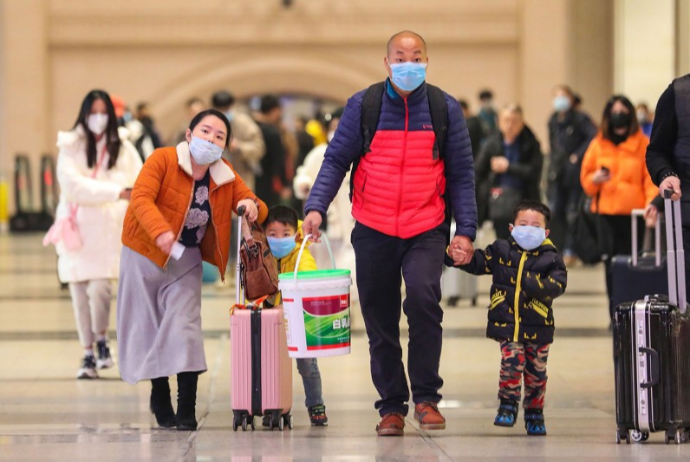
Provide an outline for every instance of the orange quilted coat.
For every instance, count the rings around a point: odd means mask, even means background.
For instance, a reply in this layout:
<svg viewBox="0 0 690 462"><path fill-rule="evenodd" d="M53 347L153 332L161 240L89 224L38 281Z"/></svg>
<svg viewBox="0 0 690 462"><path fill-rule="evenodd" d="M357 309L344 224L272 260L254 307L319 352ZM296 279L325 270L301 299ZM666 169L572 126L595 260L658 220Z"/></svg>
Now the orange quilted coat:
<svg viewBox="0 0 690 462"><path fill-rule="evenodd" d="M170 147L157 149L146 161L134 185L130 204L125 216L122 239L124 245L145 256L161 267L165 267L170 257L155 246L155 239L164 232L171 231L179 237L181 232L191 203L194 187L191 158L187 142L182 142L176 148ZM217 266L223 279L228 260L231 232L232 212L236 211L238 200L257 198L225 160L220 160L210 165L210 185L209 200L211 208L211 220L200 245L203 260ZM262 222L266 219L268 212L266 204L260 201L258 222Z"/></svg>
<svg viewBox="0 0 690 462"><path fill-rule="evenodd" d="M592 141L584 156L581 171L581 183L586 195L594 197L600 192L599 207L599 213L606 215L629 215L633 209L645 208L655 197L658 193L658 189L652 182L645 163L646 148L650 141L639 131L617 146L599 133ZM608 167L612 178L607 182L595 185L591 180L595 172L602 167ZM594 202L591 209L594 210Z"/></svg>

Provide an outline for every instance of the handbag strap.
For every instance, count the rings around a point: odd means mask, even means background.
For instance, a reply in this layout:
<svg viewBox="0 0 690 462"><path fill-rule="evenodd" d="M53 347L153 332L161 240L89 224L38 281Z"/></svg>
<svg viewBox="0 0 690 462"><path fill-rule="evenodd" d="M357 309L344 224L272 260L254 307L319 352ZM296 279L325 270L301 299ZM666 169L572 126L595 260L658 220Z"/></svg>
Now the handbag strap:
<svg viewBox="0 0 690 462"><path fill-rule="evenodd" d="M101 153L91 174L91 179L95 179L99 170L102 165L106 155L108 153L107 148L107 141L103 147ZM70 210L70 218L75 221L77 212L79 206L75 203L71 203Z"/></svg>

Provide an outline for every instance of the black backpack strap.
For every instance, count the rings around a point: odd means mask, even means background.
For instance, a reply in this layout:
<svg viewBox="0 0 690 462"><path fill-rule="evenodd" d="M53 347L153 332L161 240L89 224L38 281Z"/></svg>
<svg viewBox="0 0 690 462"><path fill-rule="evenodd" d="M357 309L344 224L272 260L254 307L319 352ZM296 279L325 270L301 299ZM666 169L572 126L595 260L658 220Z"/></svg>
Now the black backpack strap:
<svg viewBox="0 0 690 462"><path fill-rule="evenodd" d="M427 84L427 92L433 128L435 133L434 156L435 159L443 159L445 155L445 146L448 129L448 108L444 92L439 88L433 85Z"/></svg>
<svg viewBox="0 0 690 462"><path fill-rule="evenodd" d="M372 85L365 91L361 106L361 128L363 141L360 156L356 158L351 169L350 182L350 200L352 201L354 185L355 172L359 164L361 157L367 154L370 150L371 143L375 135L380 114L383 94L385 90L385 82L379 82Z"/></svg>

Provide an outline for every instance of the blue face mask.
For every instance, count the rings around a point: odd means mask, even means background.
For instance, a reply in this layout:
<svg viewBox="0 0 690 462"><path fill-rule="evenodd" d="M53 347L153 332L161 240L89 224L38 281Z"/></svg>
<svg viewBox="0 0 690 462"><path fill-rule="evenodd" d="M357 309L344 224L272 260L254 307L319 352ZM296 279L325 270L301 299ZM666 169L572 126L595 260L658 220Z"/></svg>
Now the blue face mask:
<svg viewBox="0 0 690 462"><path fill-rule="evenodd" d="M400 63L390 64L392 75L391 80L397 87L406 92L410 92L416 89L424 82L426 75L426 70L427 64L425 63L403 62L405 63Z"/></svg>
<svg viewBox="0 0 690 462"><path fill-rule="evenodd" d="M519 246L525 250L532 250L540 246L545 241L546 237L544 228L532 226L514 226L511 234Z"/></svg>
<svg viewBox="0 0 690 462"><path fill-rule="evenodd" d="M267 236L267 240L271 251L274 256L279 259L284 257L288 255L295 249L296 245L295 237L293 236L288 237L284 238L279 238Z"/></svg>
<svg viewBox="0 0 690 462"><path fill-rule="evenodd" d="M193 136L192 140L189 144L189 149L192 156L197 165L208 165L219 160L224 149L211 142Z"/></svg>
<svg viewBox="0 0 690 462"><path fill-rule="evenodd" d="M559 112L563 112L568 111L571 107L571 103L570 99L566 96L556 96L553 101L553 107L555 111Z"/></svg>

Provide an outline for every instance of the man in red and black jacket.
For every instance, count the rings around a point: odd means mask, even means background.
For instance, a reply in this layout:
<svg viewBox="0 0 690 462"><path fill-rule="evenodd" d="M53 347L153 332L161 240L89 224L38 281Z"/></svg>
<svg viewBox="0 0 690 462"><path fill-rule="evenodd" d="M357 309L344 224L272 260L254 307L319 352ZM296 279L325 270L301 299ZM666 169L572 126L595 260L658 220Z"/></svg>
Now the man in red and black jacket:
<svg viewBox="0 0 690 462"><path fill-rule="evenodd" d="M456 264L465 264L471 260L477 224L473 157L465 120L457 101L443 92L447 112L447 131L440 151L432 116L429 95L431 88L425 83L427 59L425 41L416 33L405 31L393 36L389 41L384 63L388 74L381 100L377 128L365 149L362 106L366 91L361 91L349 99L335 135L326 152L324 161L306 204L303 229L306 234L320 235L318 229L350 166L356 164L352 182L352 214L357 221L351 237L356 256L357 281L362 311L369 339L372 379L380 395L376 405L382 419L376 430L380 436L402 436L410 396L402 358L399 327L401 312L401 282L405 280L407 297L402 306L409 324L408 367L416 418L423 429L445 429L445 420L438 410L439 390L443 384L439 371L442 340L441 276L445 251L448 244L449 225L446 219L446 203L451 205L457 231L450 244L462 257Z"/></svg>

